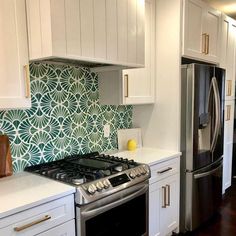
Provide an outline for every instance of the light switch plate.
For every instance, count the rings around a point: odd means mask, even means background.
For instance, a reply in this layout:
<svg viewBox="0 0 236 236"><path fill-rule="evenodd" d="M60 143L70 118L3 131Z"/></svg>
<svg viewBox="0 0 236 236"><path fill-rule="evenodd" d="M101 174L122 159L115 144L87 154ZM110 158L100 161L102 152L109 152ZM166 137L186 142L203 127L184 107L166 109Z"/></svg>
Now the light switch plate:
<svg viewBox="0 0 236 236"><path fill-rule="evenodd" d="M105 124L103 129L104 133L104 137L108 138L110 135L110 124Z"/></svg>

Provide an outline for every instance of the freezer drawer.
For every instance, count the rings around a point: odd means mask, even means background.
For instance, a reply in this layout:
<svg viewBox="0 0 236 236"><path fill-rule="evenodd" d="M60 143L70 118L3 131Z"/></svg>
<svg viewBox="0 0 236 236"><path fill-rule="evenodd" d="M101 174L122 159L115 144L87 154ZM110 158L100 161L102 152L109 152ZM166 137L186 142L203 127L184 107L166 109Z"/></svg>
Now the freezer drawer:
<svg viewBox="0 0 236 236"><path fill-rule="evenodd" d="M191 231L195 229L203 223L210 219L219 208L221 202L222 194L221 196L222 188L222 167L223 159L214 164L210 165L210 166L196 172L186 173L186 196L185 223L185 227L187 231Z"/></svg>

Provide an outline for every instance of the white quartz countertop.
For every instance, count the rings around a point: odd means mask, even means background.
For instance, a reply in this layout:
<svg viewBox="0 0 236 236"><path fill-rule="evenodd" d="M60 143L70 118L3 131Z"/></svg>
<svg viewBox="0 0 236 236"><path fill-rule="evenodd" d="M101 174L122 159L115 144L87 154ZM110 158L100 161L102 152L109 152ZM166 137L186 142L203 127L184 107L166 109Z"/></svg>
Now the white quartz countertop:
<svg viewBox="0 0 236 236"><path fill-rule="evenodd" d="M139 148L134 151L118 151L112 154L119 157L121 157L131 159L135 160L134 161L142 163L147 164L150 166L167 160L170 159L178 157L181 155L181 152L171 151L172 150L167 150L152 148Z"/></svg>
<svg viewBox="0 0 236 236"><path fill-rule="evenodd" d="M33 207L56 199L67 195L75 193L75 187L55 181L50 179L26 172L22 172L8 177L0 178L0 219L7 216Z"/></svg>

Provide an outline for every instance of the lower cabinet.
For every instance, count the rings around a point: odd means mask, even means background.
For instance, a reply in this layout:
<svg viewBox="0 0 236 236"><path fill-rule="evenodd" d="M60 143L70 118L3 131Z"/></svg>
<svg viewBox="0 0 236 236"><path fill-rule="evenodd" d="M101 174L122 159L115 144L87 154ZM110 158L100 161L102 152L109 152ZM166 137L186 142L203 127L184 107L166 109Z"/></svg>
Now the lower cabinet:
<svg viewBox="0 0 236 236"><path fill-rule="evenodd" d="M233 146L233 139L234 119L234 100L230 101L225 101L225 109L224 116L225 120L224 123L224 146L223 173L223 186L222 192L224 193L227 188L231 186L232 176L232 166Z"/></svg>
<svg viewBox="0 0 236 236"><path fill-rule="evenodd" d="M40 234L37 236L75 236L75 228L74 224L75 224L74 220L72 220L70 221L65 223L54 228Z"/></svg>
<svg viewBox="0 0 236 236"><path fill-rule="evenodd" d="M45 236L75 236L75 231L74 198L73 194L48 202L14 214L0 219L0 236L32 236L36 235Z"/></svg>
<svg viewBox="0 0 236 236"><path fill-rule="evenodd" d="M170 235L174 232L178 233L179 229L179 185L180 177L179 172L175 173L171 172L175 169L171 166L174 163L169 163L171 164L164 168L162 166L159 171L160 175L165 174L165 177L159 180L157 177L157 181L150 183L149 190L149 236L158 236ZM170 171L169 174L166 172ZM152 165L151 168L152 171Z"/></svg>

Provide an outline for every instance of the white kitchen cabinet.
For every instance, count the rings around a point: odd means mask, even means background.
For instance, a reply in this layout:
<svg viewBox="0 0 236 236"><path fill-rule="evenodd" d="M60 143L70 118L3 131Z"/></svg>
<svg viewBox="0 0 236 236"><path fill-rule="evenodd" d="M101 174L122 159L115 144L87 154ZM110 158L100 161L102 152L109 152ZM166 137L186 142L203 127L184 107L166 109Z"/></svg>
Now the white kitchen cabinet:
<svg viewBox="0 0 236 236"><path fill-rule="evenodd" d="M232 176L232 165L233 145L233 140L234 112L234 100L230 101L226 101L225 104L224 119L225 117L224 128L224 150L223 169L223 190L222 188L223 194L227 188L231 186Z"/></svg>
<svg viewBox="0 0 236 236"><path fill-rule="evenodd" d="M144 22L144 0L103 0L99 1L93 0L26 0L27 4L28 33L29 37L29 48L30 60L45 60L45 59L58 61L73 60L87 63L121 65L127 67L144 67L144 35L145 31Z"/></svg>
<svg viewBox="0 0 236 236"><path fill-rule="evenodd" d="M9 109L24 108L28 108L31 106L30 89L30 83L28 61L27 31L26 26L25 0L2 0L0 10L0 70L0 110Z"/></svg>
<svg viewBox="0 0 236 236"><path fill-rule="evenodd" d="M38 236L75 236L75 228L74 224L75 224L74 220L72 220L70 221L65 223L49 230L39 234Z"/></svg>
<svg viewBox="0 0 236 236"><path fill-rule="evenodd" d="M18 235L30 236L37 235L41 235L45 236L50 235L60 236L62 235L75 236L74 207L74 197L72 194L62 198L40 205L34 207L0 219L0 235L9 235L13 236Z"/></svg>
<svg viewBox="0 0 236 236"><path fill-rule="evenodd" d="M155 32L155 0L146 0L145 3L145 68L138 69L118 70L114 68L109 71L102 71L95 70L98 74L99 87L100 103L105 105L116 105L139 104L143 104L154 103L155 95ZM137 45L139 44L137 39Z"/></svg>
<svg viewBox="0 0 236 236"><path fill-rule="evenodd" d="M158 236L171 235L172 232L178 232L179 228L179 184L180 180L179 167L179 158L175 158L175 159L151 166L151 176L149 188L149 236Z"/></svg>
<svg viewBox="0 0 236 236"><path fill-rule="evenodd" d="M182 56L193 59L200 60L208 62L218 63L220 55L220 41L221 13L218 11L210 7L205 3L201 0L184 0L183 11L183 33L182 52Z"/></svg>
<svg viewBox="0 0 236 236"><path fill-rule="evenodd" d="M225 15L222 15L221 26L221 49L220 66L226 70L225 78L225 98L226 100L230 100L234 99L235 95L235 77L236 57L235 53L236 47L236 21L233 19Z"/></svg>

